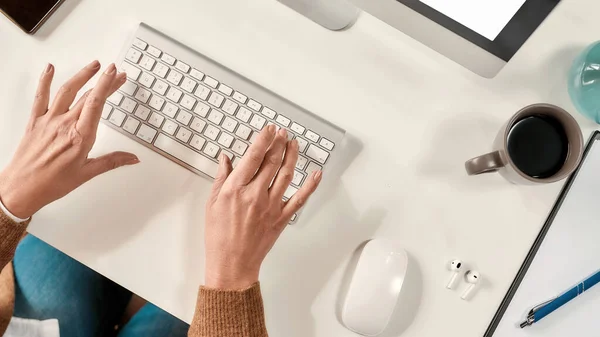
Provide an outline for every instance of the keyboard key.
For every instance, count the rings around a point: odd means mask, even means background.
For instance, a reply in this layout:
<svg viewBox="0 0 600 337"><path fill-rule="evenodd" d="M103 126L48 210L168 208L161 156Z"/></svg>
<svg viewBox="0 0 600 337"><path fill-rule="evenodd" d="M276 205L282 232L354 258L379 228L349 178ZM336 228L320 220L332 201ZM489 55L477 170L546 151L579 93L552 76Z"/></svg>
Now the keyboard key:
<svg viewBox="0 0 600 337"><path fill-rule="evenodd" d="M252 132L252 130L248 127L244 125L240 125L237 130L236 133L236 135L242 139L247 140Z"/></svg>
<svg viewBox="0 0 600 337"><path fill-rule="evenodd" d="M250 122L250 125L256 129L260 131L264 126L266 122L265 118L262 117L257 114L255 114L252 118Z"/></svg>
<svg viewBox="0 0 600 337"><path fill-rule="evenodd" d="M213 78L209 76L205 76L205 79L204 77L203 82L207 84L209 86L216 89L219 83L218 81Z"/></svg>
<svg viewBox="0 0 600 337"><path fill-rule="evenodd" d="M220 132L221 131L217 128L211 125L207 125L206 129L203 134L208 138L214 141L215 140L216 140Z"/></svg>
<svg viewBox="0 0 600 337"><path fill-rule="evenodd" d="M131 96L133 96L133 95L135 91L138 87L136 84L128 80L118 89Z"/></svg>
<svg viewBox="0 0 600 337"><path fill-rule="evenodd" d="M146 50L147 46L148 46L147 43L137 38L135 39L134 40L133 45L138 48L142 50Z"/></svg>
<svg viewBox="0 0 600 337"><path fill-rule="evenodd" d="M238 124L238 122L234 120L235 119L229 117L225 117L225 119L222 125L222 127L226 130L233 133Z"/></svg>
<svg viewBox="0 0 600 337"><path fill-rule="evenodd" d="M292 183L297 186L300 187L304 178L304 177L303 173L299 172L300 171L295 170L293 176Z"/></svg>
<svg viewBox="0 0 600 337"><path fill-rule="evenodd" d="M131 134L135 134L139 125L140 125L140 122L134 118L130 117L127 117L127 119L125 123L122 128Z"/></svg>
<svg viewBox="0 0 600 337"><path fill-rule="evenodd" d="M203 138L197 135L194 135L192 138L191 142L190 140L190 145L200 151L201 151L203 146L206 142L207 141Z"/></svg>
<svg viewBox="0 0 600 337"><path fill-rule="evenodd" d="M319 143L321 146L330 151L333 150L334 146L334 143L331 141L323 137Z"/></svg>
<svg viewBox="0 0 600 337"><path fill-rule="evenodd" d="M301 135L304 133L305 129L305 127L301 125L294 122L295 123L292 123L291 127L290 127L292 131Z"/></svg>
<svg viewBox="0 0 600 337"><path fill-rule="evenodd" d="M183 94L181 91L173 87L170 87L165 97L166 97L170 100L177 103L181 98Z"/></svg>
<svg viewBox="0 0 600 337"><path fill-rule="evenodd" d="M224 97L221 95L215 92L212 92L208 100L209 103L214 106L218 108L220 108L224 100Z"/></svg>
<svg viewBox="0 0 600 337"><path fill-rule="evenodd" d="M235 138L231 135L225 132L222 132L219 138L218 143L227 148L229 148L231 145L234 139Z"/></svg>
<svg viewBox="0 0 600 337"><path fill-rule="evenodd" d="M162 78L165 78L170 68L166 65L160 62L159 61L152 72Z"/></svg>
<svg viewBox="0 0 600 337"><path fill-rule="evenodd" d="M298 189L290 185L286 190L284 193L284 196L286 199L290 199L298 190Z"/></svg>
<svg viewBox="0 0 600 337"><path fill-rule="evenodd" d="M126 114L123 112L115 108L110 116L109 121L113 124L120 127L123 123L126 117Z"/></svg>
<svg viewBox="0 0 600 337"><path fill-rule="evenodd" d="M120 106L126 111L130 113L132 113L134 110L137 104L135 101L127 97L125 97L122 102Z"/></svg>
<svg viewBox="0 0 600 337"><path fill-rule="evenodd" d="M134 115L142 120L146 121L148 118L150 114L150 109L142 105L138 105L138 106L135 111Z"/></svg>
<svg viewBox="0 0 600 337"><path fill-rule="evenodd" d="M137 137L147 142L148 143L152 143L153 140L157 133L158 132L154 129L144 124L142 124L136 134Z"/></svg>
<svg viewBox="0 0 600 337"><path fill-rule="evenodd" d="M203 77L204 79L205 74L196 69L192 68L190 75L194 78L199 81L202 81Z"/></svg>
<svg viewBox="0 0 600 337"><path fill-rule="evenodd" d="M174 122L171 120L167 119L164 124L162 128L163 131L170 135L174 135L178 127L178 125Z"/></svg>
<svg viewBox="0 0 600 337"><path fill-rule="evenodd" d="M171 118L174 118L176 114L179 110L179 108L175 105L171 103L167 102L163 110L162 110L164 114Z"/></svg>
<svg viewBox="0 0 600 337"><path fill-rule="evenodd" d="M149 46L147 51L148 51L149 54L155 57L160 57L162 53L162 51L157 48L153 46Z"/></svg>
<svg viewBox="0 0 600 337"><path fill-rule="evenodd" d="M114 92L110 97L108 97L107 101L114 104L115 105L119 105L123 99L124 95L118 92Z"/></svg>
<svg viewBox="0 0 600 337"><path fill-rule="evenodd" d="M261 113L266 116L270 118L270 119L274 119L276 116L276 112L266 107L264 107Z"/></svg>
<svg viewBox="0 0 600 337"><path fill-rule="evenodd" d="M277 116L276 121L278 123L285 127L288 127L291 121L290 120L290 119L280 114L280 115Z"/></svg>
<svg viewBox="0 0 600 337"><path fill-rule="evenodd" d="M245 104L247 100L247 96L244 95L238 92L235 92L233 95L233 99L241 103L241 104Z"/></svg>
<svg viewBox="0 0 600 337"><path fill-rule="evenodd" d="M189 125L190 122L192 118L192 114L186 111L182 110L178 113L176 120L182 124L187 125L185 126Z"/></svg>
<svg viewBox="0 0 600 337"><path fill-rule="evenodd" d="M128 78L134 81L137 81L141 73L140 69L127 62L122 62L122 63L119 70L122 72L126 72Z"/></svg>
<svg viewBox="0 0 600 337"><path fill-rule="evenodd" d="M161 115L159 113L153 112L149 120L149 123L157 128L161 128L163 121L166 119Z"/></svg>
<svg viewBox="0 0 600 337"><path fill-rule="evenodd" d="M222 120L223 120L224 114L216 110L212 110L209 115L208 118L209 121L217 125L220 125Z"/></svg>
<svg viewBox="0 0 600 337"><path fill-rule="evenodd" d="M189 65L184 63L178 60L175 66L177 69L185 73L186 73L190 70L190 66Z"/></svg>
<svg viewBox="0 0 600 337"><path fill-rule="evenodd" d="M126 59L133 63L137 64L141 58L142 57L142 53L138 50L133 48L130 48L125 57L125 59Z"/></svg>
<svg viewBox="0 0 600 337"><path fill-rule="evenodd" d="M310 140L315 143L319 140L320 136L314 132L310 130L308 130L305 136Z"/></svg>
<svg viewBox="0 0 600 337"><path fill-rule="evenodd" d="M158 80L159 81L156 81L152 88L155 92L162 96L164 96L164 95L169 87L170 86L166 83L162 81Z"/></svg>
<svg viewBox="0 0 600 337"><path fill-rule="evenodd" d="M197 102L196 106L193 112L202 117L206 117L209 111L211 110L209 106L206 104L202 102Z"/></svg>
<svg viewBox="0 0 600 337"><path fill-rule="evenodd" d="M161 57L162 60L166 63L172 66L173 65L175 64L176 59L172 56L168 54L164 53Z"/></svg>
<svg viewBox="0 0 600 337"><path fill-rule="evenodd" d="M305 167L308 161L309 160L301 155L299 155L295 168L299 170L303 170Z"/></svg>
<svg viewBox="0 0 600 337"><path fill-rule="evenodd" d="M176 71L172 70L171 70L168 75L167 77L167 81L177 86L181 83L183 76L182 74Z"/></svg>
<svg viewBox="0 0 600 337"><path fill-rule="evenodd" d="M194 93L195 96L201 99L206 101L208 97L211 92L210 89L207 88L202 85L198 85Z"/></svg>
<svg viewBox="0 0 600 337"><path fill-rule="evenodd" d="M227 96L231 96L232 92L233 94L233 89L223 84L220 84L218 88L218 92L219 91L225 95Z"/></svg>
<svg viewBox="0 0 600 337"><path fill-rule="evenodd" d="M192 79L186 76L181 84L181 88L189 93L193 93L195 88L196 88L197 82Z"/></svg>
<svg viewBox="0 0 600 337"><path fill-rule="evenodd" d="M318 170L322 170L322 167L317 164L313 162L310 162L310 163L305 171L307 174L307 176L310 176L313 172Z"/></svg>
<svg viewBox="0 0 600 337"><path fill-rule="evenodd" d="M194 106L195 105L197 101L192 97L186 94L187 95L184 95L180 103L183 107L189 110L193 110Z"/></svg>
<svg viewBox="0 0 600 337"><path fill-rule="evenodd" d="M298 143L299 148L299 152L302 154L308 145L308 141L303 138L299 137L296 138L296 139Z"/></svg>
<svg viewBox="0 0 600 337"><path fill-rule="evenodd" d="M306 152L306 155L311 158L322 164L325 164L329 156L329 153L324 150L323 150L315 145L311 144L308 148Z"/></svg>
<svg viewBox="0 0 600 337"><path fill-rule="evenodd" d="M199 118L195 117L194 117L191 124L191 128L195 131L199 133L202 133L207 123L203 120Z"/></svg>
<svg viewBox="0 0 600 337"><path fill-rule="evenodd" d="M155 59L152 58L146 55L144 55L141 60L139 64L145 69L149 71L151 71L153 68L156 62Z"/></svg>
<svg viewBox="0 0 600 337"><path fill-rule="evenodd" d="M139 83L144 86L148 88L151 88L154 83L155 79L156 78L148 73L144 72L141 76L139 80Z"/></svg>
<svg viewBox="0 0 600 337"><path fill-rule="evenodd" d="M140 88L134 97L139 101L143 103L147 103L150 98L151 94L150 91L146 90L147 89Z"/></svg>
<svg viewBox="0 0 600 337"><path fill-rule="evenodd" d="M192 134L191 131L188 130L182 127L180 127L175 137L185 143L187 143L190 138Z"/></svg>
<svg viewBox="0 0 600 337"><path fill-rule="evenodd" d="M149 101L148 105L154 109L159 111L162 109L165 102L166 101L162 98L158 96L154 95Z"/></svg>
<svg viewBox="0 0 600 337"><path fill-rule="evenodd" d="M252 112L249 110L243 107L241 107L236 115L236 118L244 122L244 123L248 123L252 115Z"/></svg>
<svg viewBox="0 0 600 337"><path fill-rule="evenodd" d="M249 107L257 112L261 110L262 106L261 104L254 100L250 99L248 103L247 102L248 107Z"/></svg>
<svg viewBox="0 0 600 337"><path fill-rule="evenodd" d="M222 107L223 111L229 114L230 115L234 115L237 110L238 106L239 105L230 100L226 100Z"/></svg>
<svg viewBox="0 0 600 337"><path fill-rule="evenodd" d="M232 147L233 152L234 152L240 156L240 157L244 155L248 147L249 146L245 143L237 139L236 139Z"/></svg>
<svg viewBox="0 0 600 337"><path fill-rule="evenodd" d="M157 138L154 144L156 147L202 172L214 179L217 173L219 165L204 156L199 154L174 140L164 135L160 134Z"/></svg>
<svg viewBox="0 0 600 337"><path fill-rule="evenodd" d="M208 142L204 148L203 152L209 156L213 158L216 158L220 148L215 144L211 142Z"/></svg>
<svg viewBox="0 0 600 337"><path fill-rule="evenodd" d="M101 117L106 120L109 117L110 113L112 110L113 109L111 105L107 104L105 104L103 108L102 114Z"/></svg>

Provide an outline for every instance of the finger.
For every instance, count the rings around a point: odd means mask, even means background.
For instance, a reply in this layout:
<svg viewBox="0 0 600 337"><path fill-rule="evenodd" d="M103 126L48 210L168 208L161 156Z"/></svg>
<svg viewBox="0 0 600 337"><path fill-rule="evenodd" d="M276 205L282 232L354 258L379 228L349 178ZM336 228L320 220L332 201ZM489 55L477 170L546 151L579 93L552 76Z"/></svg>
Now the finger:
<svg viewBox="0 0 600 337"><path fill-rule="evenodd" d="M111 64L103 74L94 88L87 98L79 119L77 123L77 129L84 135L89 135L96 134L104 103L111 93L111 89L116 76L116 68L114 64Z"/></svg>
<svg viewBox="0 0 600 337"><path fill-rule="evenodd" d="M284 129L280 129L274 139L269 149L266 153L263 161L254 178L254 181L262 188L268 189L270 185L281 166L287 141L287 131Z"/></svg>
<svg viewBox="0 0 600 337"><path fill-rule="evenodd" d="M97 61L93 61L80 71L60 88L48 113L52 115L58 115L67 112L69 108L72 104L78 92L97 72L100 68L100 63Z"/></svg>
<svg viewBox="0 0 600 337"><path fill-rule="evenodd" d="M306 180L304 184L285 204L282 213L282 217L288 221L284 222L287 224L293 215L303 207L308 199L314 192L317 188L322 178L322 171L318 170L313 172Z"/></svg>
<svg viewBox="0 0 600 337"><path fill-rule="evenodd" d="M285 157L277 175L269 192L271 200L281 200L287 188L290 184L293 178L295 170L295 166L298 159L298 143L296 139L295 139L290 142L288 142L285 154Z"/></svg>
<svg viewBox="0 0 600 337"><path fill-rule="evenodd" d="M73 114L77 119L80 116L86 101L87 96L91 93L93 89L90 89L82 96L74 106L70 109L69 114ZM114 79L108 96L110 96L120 88L125 82L127 77L125 73L120 73Z"/></svg>
<svg viewBox="0 0 600 337"><path fill-rule="evenodd" d="M215 201L220 192L223 185L233 170L230 159L225 155L221 154L219 161L219 166L218 170L217 175L212 186L211 195L210 199Z"/></svg>
<svg viewBox="0 0 600 337"><path fill-rule="evenodd" d="M78 100L74 106L70 109L69 113L76 111L81 111L85 103L87 98L91 92L93 90L91 89L87 91L78 99Z"/></svg>
<svg viewBox="0 0 600 337"><path fill-rule="evenodd" d="M39 117L45 114L48 110L51 83L53 78L54 72L54 67L52 64L48 64L40 77L38 86L32 110L32 117L35 118Z"/></svg>
<svg viewBox="0 0 600 337"><path fill-rule="evenodd" d="M89 159L83 168L83 181L85 182L91 180L97 176L120 167L127 165L132 165L137 164L140 162L137 156L133 154L125 152L114 152L97 158Z"/></svg>
<svg viewBox="0 0 600 337"><path fill-rule="evenodd" d="M235 170L231 175L234 183L240 185L247 185L252 179L264 160L264 157L276 134L276 130L275 125L270 125L265 128L261 132L254 143L250 147L239 163Z"/></svg>

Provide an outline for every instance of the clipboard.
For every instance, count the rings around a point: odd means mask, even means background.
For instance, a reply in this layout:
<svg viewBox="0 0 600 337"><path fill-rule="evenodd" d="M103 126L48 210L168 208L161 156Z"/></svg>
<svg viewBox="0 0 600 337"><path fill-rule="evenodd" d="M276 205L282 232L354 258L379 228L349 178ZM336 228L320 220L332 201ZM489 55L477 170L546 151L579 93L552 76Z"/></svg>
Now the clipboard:
<svg viewBox="0 0 600 337"><path fill-rule="evenodd" d="M567 331L571 335L589 335L591 331L600 331L600 323L596 315L600 310L600 287L590 290L538 323L524 329L518 328L518 323L526 317L526 313L534 306L558 295L600 269L600 131L595 131L591 136L585 149L581 162L575 172L569 177L542 228L535 240L517 274L494 316L483 337L558 336L565 336ZM595 207L590 207L595 196Z"/></svg>

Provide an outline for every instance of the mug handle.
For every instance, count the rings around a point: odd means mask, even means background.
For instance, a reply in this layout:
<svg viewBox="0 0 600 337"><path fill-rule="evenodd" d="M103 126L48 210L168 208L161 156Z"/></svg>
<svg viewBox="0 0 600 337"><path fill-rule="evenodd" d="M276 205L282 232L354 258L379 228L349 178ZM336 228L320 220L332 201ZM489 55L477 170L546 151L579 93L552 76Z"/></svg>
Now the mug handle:
<svg viewBox="0 0 600 337"><path fill-rule="evenodd" d="M500 151L495 151L490 153L473 158L469 160L465 163L465 168L469 176L470 175L477 175L485 173L490 173L498 171L501 168L505 166L500 155Z"/></svg>

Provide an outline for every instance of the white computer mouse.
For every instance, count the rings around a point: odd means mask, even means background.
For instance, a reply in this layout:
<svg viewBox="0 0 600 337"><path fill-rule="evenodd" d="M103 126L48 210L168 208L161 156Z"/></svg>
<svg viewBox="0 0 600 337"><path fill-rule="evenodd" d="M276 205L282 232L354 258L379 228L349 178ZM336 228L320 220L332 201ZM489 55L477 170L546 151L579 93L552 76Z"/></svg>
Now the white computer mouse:
<svg viewBox="0 0 600 337"><path fill-rule="evenodd" d="M345 326L352 331L365 336L376 336L382 333L388 324L396 306L404 281L408 265L408 257L405 251L386 239L373 239L366 244L361 254L351 281L342 312L342 321Z"/></svg>

